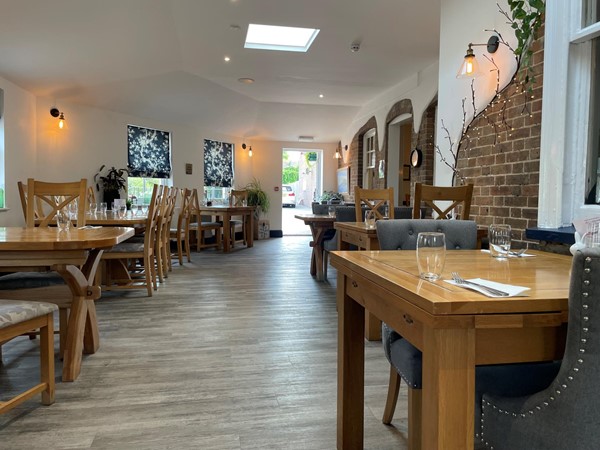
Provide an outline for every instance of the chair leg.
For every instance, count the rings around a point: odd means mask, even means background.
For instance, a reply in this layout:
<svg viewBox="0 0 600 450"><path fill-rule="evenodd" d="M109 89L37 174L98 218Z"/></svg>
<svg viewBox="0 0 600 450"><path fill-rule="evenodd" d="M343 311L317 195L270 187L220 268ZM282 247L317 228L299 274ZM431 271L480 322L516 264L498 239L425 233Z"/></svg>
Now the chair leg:
<svg viewBox="0 0 600 450"><path fill-rule="evenodd" d="M42 393L42 404L46 405L50 405L54 403L55 389L54 360L54 341L53 318L53 314L49 314L47 317L47 326L40 328L40 356L41 382L46 384L46 389Z"/></svg>
<svg viewBox="0 0 600 450"><path fill-rule="evenodd" d="M148 297L152 297L153 293L153 286L156 290L155 284L156 280L154 275L153 266L153 261L151 261L151 258L146 255L144 259L144 263L145 267L144 269L145 279L147 289Z"/></svg>
<svg viewBox="0 0 600 450"><path fill-rule="evenodd" d="M408 390L408 450L421 450L422 408L422 390L409 387Z"/></svg>
<svg viewBox="0 0 600 450"><path fill-rule="evenodd" d="M399 393L399 390L401 382L401 378L395 368L390 364L390 370L389 383L386 403L383 414L382 421L384 424L389 425L392 421Z"/></svg>
<svg viewBox="0 0 600 450"><path fill-rule="evenodd" d="M67 335L68 313L68 309L64 308L60 308L59 311L59 356L61 360L64 358L64 353L66 342Z"/></svg>
<svg viewBox="0 0 600 450"><path fill-rule="evenodd" d="M324 280L327 280L328 259L328 251L324 251L323 254L323 272Z"/></svg>
<svg viewBox="0 0 600 450"><path fill-rule="evenodd" d="M189 235L188 233L185 238L185 250L188 262L191 262L191 252Z"/></svg>
<svg viewBox="0 0 600 450"><path fill-rule="evenodd" d="M177 241L177 250L179 265L182 266L183 264L183 241L181 237L182 236L178 236Z"/></svg>

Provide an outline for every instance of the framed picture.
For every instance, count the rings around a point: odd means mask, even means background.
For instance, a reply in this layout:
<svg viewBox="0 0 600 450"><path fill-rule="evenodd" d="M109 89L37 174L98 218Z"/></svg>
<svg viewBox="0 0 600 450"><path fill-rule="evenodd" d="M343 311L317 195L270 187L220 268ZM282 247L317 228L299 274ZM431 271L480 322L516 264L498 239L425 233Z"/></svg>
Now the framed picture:
<svg viewBox="0 0 600 450"><path fill-rule="evenodd" d="M337 191L340 193L349 193L350 168L349 166L343 168L337 169Z"/></svg>
<svg viewBox="0 0 600 450"><path fill-rule="evenodd" d="M405 164L404 166L403 164L403 181L410 181L411 179L411 165L409 165Z"/></svg>

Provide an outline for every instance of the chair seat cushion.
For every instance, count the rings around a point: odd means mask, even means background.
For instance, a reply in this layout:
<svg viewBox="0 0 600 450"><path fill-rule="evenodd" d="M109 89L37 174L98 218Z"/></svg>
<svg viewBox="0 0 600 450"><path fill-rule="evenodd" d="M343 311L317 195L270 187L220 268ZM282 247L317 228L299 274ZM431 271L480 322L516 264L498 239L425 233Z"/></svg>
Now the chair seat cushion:
<svg viewBox="0 0 600 450"><path fill-rule="evenodd" d="M201 226L204 227L221 227L222 225L222 223L218 222L201 222ZM198 223L191 223L190 226L191 229L195 229L198 227Z"/></svg>
<svg viewBox="0 0 600 450"><path fill-rule="evenodd" d="M105 252L110 253L138 253L144 251L144 242L132 242L126 241L115 246L111 249Z"/></svg>
<svg viewBox="0 0 600 450"><path fill-rule="evenodd" d="M43 302L27 301L0 299L0 329L51 313L58 309L57 305Z"/></svg>
<svg viewBox="0 0 600 450"><path fill-rule="evenodd" d="M1 276L0 277L0 290L13 290L22 289L39 288L65 284L64 280L57 272L16 272Z"/></svg>

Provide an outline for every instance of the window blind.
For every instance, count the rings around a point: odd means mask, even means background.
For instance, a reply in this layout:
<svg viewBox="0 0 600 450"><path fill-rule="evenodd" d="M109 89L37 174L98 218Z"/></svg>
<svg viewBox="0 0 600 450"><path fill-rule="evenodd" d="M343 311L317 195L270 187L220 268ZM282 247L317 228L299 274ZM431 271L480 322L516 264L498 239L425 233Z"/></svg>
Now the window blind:
<svg viewBox="0 0 600 450"><path fill-rule="evenodd" d="M204 139L204 185L215 187L232 187L234 174L233 165L233 144Z"/></svg>
<svg viewBox="0 0 600 450"><path fill-rule="evenodd" d="M128 164L129 176L135 177L156 178L170 178L171 174L171 161L170 132L128 125Z"/></svg>

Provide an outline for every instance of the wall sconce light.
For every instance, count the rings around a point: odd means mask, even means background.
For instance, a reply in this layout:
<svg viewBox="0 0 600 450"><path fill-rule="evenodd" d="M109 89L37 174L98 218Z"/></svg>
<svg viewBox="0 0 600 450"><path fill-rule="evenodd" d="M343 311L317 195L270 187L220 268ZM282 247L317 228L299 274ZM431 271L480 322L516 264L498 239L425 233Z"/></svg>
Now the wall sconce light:
<svg viewBox="0 0 600 450"><path fill-rule="evenodd" d="M494 35L489 38L488 43L482 44L477 44L469 43L464 60L457 74L457 78L471 78L476 77L481 74L478 63L475 57L472 47L475 46L487 46L487 52L493 54L498 50L500 41L498 36Z"/></svg>
<svg viewBox="0 0 600 450"><path fill-rule="evenodd" d="M338 148L337 147L334 155L335 160L336 159L340 159L342 157L340 152Z"/></svg>
<svg viewBox="0 0 600 450"><path fill-rule="evenodd" d="M253 156L252 148L251 146L249 147L248 156L251 157ZM245 143L242 144L242 149L244 149L244 151L247 147Z"/></svg>
<svg viewBox="0 0 600 450"><path fill-rule="evenodd" d="M63 129L65 120L64 113L59 111L56 107L50 108L50 112L51 116L59 119L59 121L58 125L60 129Z"/></svg>

